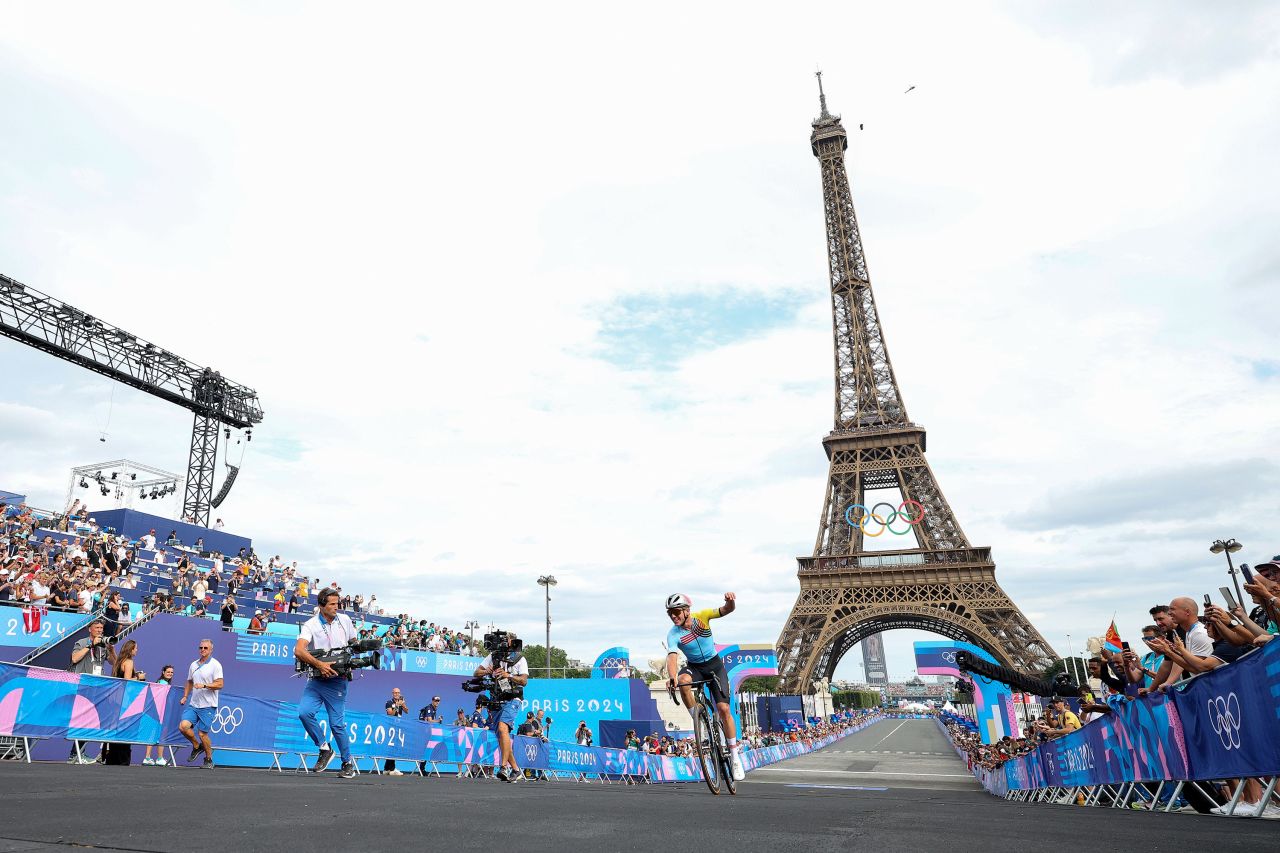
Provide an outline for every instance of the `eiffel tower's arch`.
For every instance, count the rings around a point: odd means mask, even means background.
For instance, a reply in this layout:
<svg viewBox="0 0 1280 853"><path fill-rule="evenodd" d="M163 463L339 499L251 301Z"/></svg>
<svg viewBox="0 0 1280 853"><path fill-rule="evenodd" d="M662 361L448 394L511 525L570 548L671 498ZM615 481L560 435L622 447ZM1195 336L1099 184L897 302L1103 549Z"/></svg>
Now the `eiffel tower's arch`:
<svg viewBox="0 0 1280 853"><path fill-rule="evenodd" d="M986 650L1007 666L1015 666L1000 651L1004 644L962 607L900 603L880 603L861 608L839 610L803 651L795 648L792 679L802 687L820 679L832 680L842 658L858 644L874 635L897 629L919 630L974 644Z"/></svg>

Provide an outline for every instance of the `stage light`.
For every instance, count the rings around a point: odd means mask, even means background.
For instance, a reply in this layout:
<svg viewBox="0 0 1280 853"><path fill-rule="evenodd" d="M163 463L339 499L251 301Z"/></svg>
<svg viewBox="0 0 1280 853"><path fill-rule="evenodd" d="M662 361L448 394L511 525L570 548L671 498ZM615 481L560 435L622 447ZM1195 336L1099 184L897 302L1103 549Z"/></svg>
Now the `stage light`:
<svg viewBox="0 0 1280 853"><path fill-rule="evenodd" d="M118 477L119 472L112 472L110 478L111 480L115 481Z"/></svg>
<svg viewBox="0 0 1280 853"><path fill-rule="evenodd" d="M88 488L88 483L86 479L82 476L81 481L80 479L79 486L82 488Z"/></svg>
<svg viewBox="0 0 1280 853"><path fill-rule="evenodd" d="M133 481L136 481L137 474L135 473L131 473L129 478Z"/></svg>

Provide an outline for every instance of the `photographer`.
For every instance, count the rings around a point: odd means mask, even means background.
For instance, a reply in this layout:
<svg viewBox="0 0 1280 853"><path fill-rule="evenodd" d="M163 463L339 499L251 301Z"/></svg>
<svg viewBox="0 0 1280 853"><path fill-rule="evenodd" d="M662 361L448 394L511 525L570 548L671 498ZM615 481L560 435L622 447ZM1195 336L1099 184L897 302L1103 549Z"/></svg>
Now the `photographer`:
<svg viewBox="0 0 1280 853"><path fill-rule="evenodd" d="M114 648L103 638L104 624L101 620L94 620L88 627L88 636L75 642L70 657L71 662L70 671L77 674L104 675L104 664L114 667L115 661ZM74 740L68 762L72 764L91 764L95 761L86 757L83 753L86 741Z"/></svg>
<svg viewBox="0 0 1280 853"><path fill-rule="evenodd" d="M409 709L402 695L401 691L398 687L392 689L392 696L386 703L386 715L393 717L399 717L408 713ZM388 775L399 776L404 774L396 768L395 759L385 759L383 769Z"/></svg>
<svg viewBox="0 0 1280 853"><path fill-rule="evenodd" d="M346 682L329 663L317 659L315 654L344 648L357 638L357 630L348 616L338 613L339 593L331 588L325 588L318 595L318 612L303 625L295 649L296 659L317 673L308 680L299 705L299 717L311 740L317 745L319 752L313 771L322 772L332 760L333 754L318 723L318 713L323 706L327 713L329 728L337 742L342 761L341 778L353 778L356 769L351 758L348 734L345 721Z"/></svg>
<svg viewBox="0 0 1280 853"><path fill-rule="evenodd" d="M522 694L529 677L528 661L515 649L519 648L518 641L514 633L493 632L484 639L491 651L473 673L475 677L492 676L496 682L508 682L517 696L502 701L498 707L491 706L490 725L498 735L500 747L499 767L494 776L501 781L516 783L521 777L520 770L515 761L512 748L512 734L517 724L518 717L523 705Z"/></svg>

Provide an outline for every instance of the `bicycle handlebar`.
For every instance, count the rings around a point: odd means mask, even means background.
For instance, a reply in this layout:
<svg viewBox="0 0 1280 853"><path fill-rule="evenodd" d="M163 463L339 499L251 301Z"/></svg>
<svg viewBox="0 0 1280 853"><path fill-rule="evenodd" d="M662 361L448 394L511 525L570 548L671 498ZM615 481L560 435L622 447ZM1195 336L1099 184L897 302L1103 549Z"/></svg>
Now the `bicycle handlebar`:
<svg viewBox="0 0 1280 853"><path fill-rule="evenodd" d="M677 687L684 687L697 688L714 680L715 679L701 679L703 680L693 681L686 683L681 683L677 682ZM680 704L676 697L676 693L675 689L671 684L669 679L667 687L667 691L674 704Z"/></svg>

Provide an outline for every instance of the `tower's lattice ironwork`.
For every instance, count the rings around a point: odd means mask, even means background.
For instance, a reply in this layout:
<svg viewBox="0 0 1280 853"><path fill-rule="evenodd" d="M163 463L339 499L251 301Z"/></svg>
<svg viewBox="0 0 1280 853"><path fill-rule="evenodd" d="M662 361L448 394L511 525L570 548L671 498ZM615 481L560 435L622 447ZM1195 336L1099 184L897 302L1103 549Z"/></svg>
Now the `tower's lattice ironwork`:
<svg viewBox="0 0 1280 853"><path fill-rule="evenodd" d="M990 548L970 546L925 457L926 430L909 419L885 344L844 162L848 138L839 116L829 114L819 75L821 115L812 123L811 146L821 170L833 317L835 386L834 430L822 441L831 466L813 556L799 558L800 594L777 644L779 671L787 690L806 691L814 680L831 678L841 657L865 637L893 628L925 629L983 646L1006 665L1022 670L1040 670L1057 658L1053 650L997 583ZM856 523L866 511L867 492L896 488L915 524L908 526L917 547L892 551L865 551L866 528Z"/></svg>

